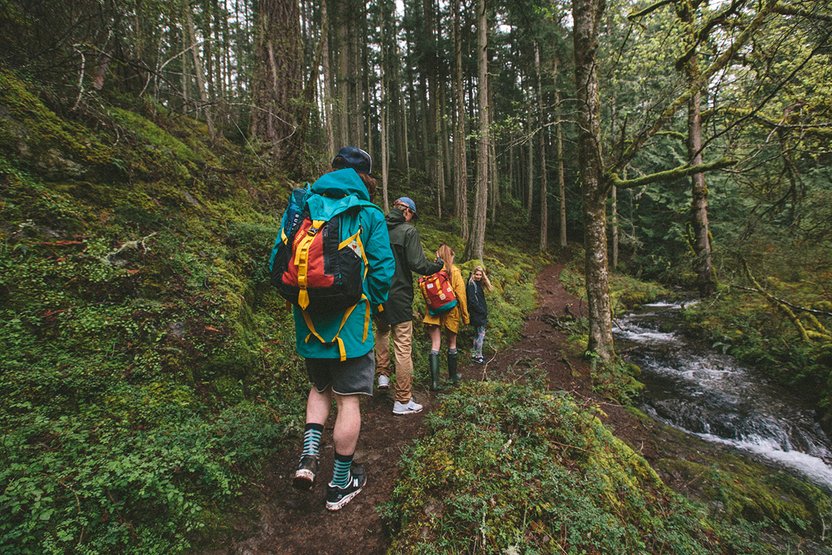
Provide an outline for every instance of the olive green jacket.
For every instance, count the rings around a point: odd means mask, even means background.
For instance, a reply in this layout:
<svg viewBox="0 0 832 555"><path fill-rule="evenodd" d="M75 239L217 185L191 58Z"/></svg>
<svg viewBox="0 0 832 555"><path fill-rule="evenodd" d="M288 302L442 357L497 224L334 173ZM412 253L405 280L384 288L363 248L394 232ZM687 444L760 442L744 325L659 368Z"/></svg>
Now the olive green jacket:
<svg viewBox="0 0 832 555"><path fill-rule="evenodd" d="M400 210L393 208L386 218L389 236L396 264L396 268L389 291L388 300L384 303L382 312L379 316L388 324L396 324L412 320L412 308L414 292L413 283L413 272L423 275L429 275L439 271L443 266L442 262L430 262L426 257L420 241L418 230L411 224L405 221L404 214Z"/></svg>

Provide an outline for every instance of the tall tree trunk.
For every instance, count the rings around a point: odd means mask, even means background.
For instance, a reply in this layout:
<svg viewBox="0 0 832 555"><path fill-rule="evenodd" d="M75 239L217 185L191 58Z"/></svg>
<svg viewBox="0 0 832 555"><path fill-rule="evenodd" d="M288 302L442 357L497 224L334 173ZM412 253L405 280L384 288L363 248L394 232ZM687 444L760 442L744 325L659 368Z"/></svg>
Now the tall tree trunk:
<svg viewBox="0 0 832 555"><path fill-rule="evenodd" d="M381 115L381 128L380 132L381 148L382 186L382 206L385 211L390 205L388 195L388 182L389 170L388 166L389 160L388 137L388 129L389 121L387 101L384 91L385 83L382 75L382 86Z"/></svg>
<svg viewBox="0 0 832 555"><path fill-rule="evenodd" d="M327 151L328 155L333 155L336 151L332 103L332 78L329 60L330 54L329 36L330 28L327 6L327 0L321 0L321 30L322 52L323 88L322 100L327 141Z"/></svg>
<svg viewBox="0 0 832 555"><path fill-rule="evenodd" d="M366 35L364 31L366 25L365 2L357 0L349 0L353 23L348 30L350 37L350 46L352 70L350 74L351 98L353 105L350 111L351 131L352 140L357 146L367 147L364 137L362 121L363 117L363 76L365 69L362 63L362 53Z"/></svg>
<svg viewBox="0 0 832 555"><path fill-rule="evenodd" d="M585 224L585 243L586 255L585 266L589 324L589 337L588 350L595 353L603 364L614 362L615 355L612 326L606 232L606 200L608 185L603 173L600 124L600 103L598 81L596 72L599 22L603 9L603 0L573 0L572 7L574 26L573 32L577 98L578 142L579 165L582 169L583 201Z"/></svg>
<svg viewBox="0 0 832 555"><path fill-rule="evenodd" d="M534 45L535 55L535 66L537 81L538 120L541 128L539 136L540 152L541 177L540 182L540 224L539 249L542 253L548 249L548 177L546 153L546 148L547 144L546 137L545 115L542 88L542 79L539 46L536 41Z"/></svg>
<svg viewBox="0 0 832 555"><path fill-rule="evenodd" d="M560 91L557 84L557 80L559 69L559 57L556 53L553 64L554 85L555 117L557 121L555 128L556 151L558 175L559 215L559 244L561 248L567 247L567 211L566 196L565 177L563 153L563 139L561 118L560 95Z"/></svg>
<svg viewBox="0 0 832 555"><path fill-rule="evenodd" d="M302 62L302 50L300 38L300 21L297 0L259 0L256 25L255 70L251 135L269 144L272 159L285 169L295 174L299 173L300 152L303 138L295 136L299 123L297 102L301 99L303 89Z"/></svg>
<svg viewBox="0 0 832 555"><path fill-rule="evenodd" d="M463 0L453 0L453 34L455 63L454 82L456 117L454 138L456 207L456 215L460 222L462 239L467 243L470 233L468 217L468 187L467 182L468 178L466 148L465 125L466 118L463 82L462 47L460 13L460 5Z"/></svg>
<svg viewBox="0 0 832 555"><path fill-rule="evenodd" d="M477 0L478 97L479 111L479 128L476 193L471 235L466 247L466 259L483 259L486 226L488 194L489 144L489 131L488 60L488 25L486 5L486 0Z"/></svg>
<svg viewBox="0 0 832 555"><path fill-rule="evenodd" d="M207 92L209 102L212 106L216 99L214 81L214 49L212 48L211 15L211 0L202 2L203 13L202 22L202 29L203 41L202 48L205 67L205 73Z"/></svg>
<svg viewBox="0 0 832 555"><path fill-rule="evenodd" d="M716 289L715 273L713 269L708 216L708 193L704 173L697 173L692 176L692 221L695 240L694 247L696 255L696 267L697 279L700 295L704 297L713 294ZM689 151L691 155L690 162L692 166L701 165L703 161L702 150L702 125L700 107L701 93L695 93L690 100L688 117L689 131Z"/></svg>
<svg viewBox="0 0 832 555"><path fill-rule="evenodd" d="M534 152L536 148L536 143L534 135L533 123L534 119L530 114L529 121L529 126L530 130L528 144L527 162L526 167L527 167L526 208L527 221L531 222L534 192L534 183L535 168L534 161L535 157Z"/></svg>
<svg viewBox="0 0 832 555"><path fill-rule="evenodd" d="M200 107L204 112L206 121L211 138L214 138L215 132L211 111L210 101L205 84L205 76L196 39L196 35L191 10L189 3L186 0L183 5L184 17L184 21L187 31L188 41L192 54L194 66L194 72L201 106Z"/></svg>
<svg viewBox="0 0 832 555"><path fill-rule="evenodd" d="M489 141L489 177L490 207L491 213L490 220L496 223L496 215L500 202L500 195L501 193L496 160L496 146L495 141ZM489 85L489 128L491 128L495 112L492 88Z"/></svg>
<svg viewBox="0 0 832 555"><path fill-rule="evenodd" d="M617 188L614 184L611 189L611 205L610 209L611 213L611 219L610 223L611 231L612 268L617 270L619 257L619 225L617 199Z"/></svg>
<svg viewBox="0 0 832 555"><path fill-rule="evenodd" d="M190 99L190 85L188 59L188 55L184 54L181 57L181 84L182 106L183 113L189 109ZM187 38L187 33L184 24L181 31L181 50L184 52L188 47L189 41Z"/></svg>
<svg viewBox="0 0 832 555"><path fill-rule="evenodd" d="M336 26L338 30L338 44L339 60L337 70L337 86L339 102L338 108L339 112L339 128L340 146L351 145L349 111L349 76L351 71L350 62L347 25L341 24ZM343 12L348 10L348 4L341 3L338 7L337 15L339 20L343 20L346 16Z"/></svg>
<svg viewBox="0 0 832 555"><path fill-rule="evenodd" d="M691 216L694 238L695 261L698 287L701 297L709 296L715 292L716 284L711 252L708 217L708 195L704 172L691 175L691 189L692 195ZM688 101L688 142L689 162L692 167L703 164L702 142L701 91L696 91ZM696 48L697 39L694 19L699 3L687 0L677 3L677 14L686 27L689 48ZM689 57L683 69L689 85L693 85L700 76L697 53L694 51Z"/></svg>

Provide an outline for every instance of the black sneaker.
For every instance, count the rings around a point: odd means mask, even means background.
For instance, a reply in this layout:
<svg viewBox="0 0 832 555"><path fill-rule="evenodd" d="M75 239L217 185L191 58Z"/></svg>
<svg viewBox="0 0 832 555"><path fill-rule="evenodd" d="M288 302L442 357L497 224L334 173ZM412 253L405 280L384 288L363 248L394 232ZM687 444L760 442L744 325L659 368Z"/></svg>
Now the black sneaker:
<svg viewBox="0 0 832 555"><path fill-rule="evenodd" d="M363 465L353 463L351 469L351 473L348 485L343 488L328 484L326 503L326 509L332 511L336 511L341 509L357 495L367 483L367 477Z"/></svg>
<svg viewBox="0 0 832 555"><path fill-rule="evenodd" d="M311 455L302 455L293 478L293 485L296 489L305 490L311 489L314 484L315 478L318 470L319 460L317 456Z"/></svg>

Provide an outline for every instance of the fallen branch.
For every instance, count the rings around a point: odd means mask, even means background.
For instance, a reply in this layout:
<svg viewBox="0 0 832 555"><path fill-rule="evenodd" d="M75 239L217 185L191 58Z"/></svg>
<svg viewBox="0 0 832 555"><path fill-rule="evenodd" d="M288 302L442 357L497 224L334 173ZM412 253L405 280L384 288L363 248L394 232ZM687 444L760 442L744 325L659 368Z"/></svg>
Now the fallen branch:
<svg viewBox="0 0 832 555"><path fill-rule="evenodd" d="M114 259L124 251L128 249L141 250L142 253L146 253L149 249L146 243L148 240L157 234L157 232L153 232L139 240L129 241L126 242L117 249L100 258L105 264L114 265Z"/></svg>

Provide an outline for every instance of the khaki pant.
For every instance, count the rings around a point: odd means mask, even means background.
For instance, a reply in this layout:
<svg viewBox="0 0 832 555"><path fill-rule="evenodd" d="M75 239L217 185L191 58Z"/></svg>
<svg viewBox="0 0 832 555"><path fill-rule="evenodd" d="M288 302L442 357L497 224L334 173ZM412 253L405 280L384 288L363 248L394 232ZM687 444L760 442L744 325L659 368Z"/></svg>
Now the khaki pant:
<svg viewBox="0 0 832 555"><path fill-rule="evenodd" d="M407 403L412 397L413 361L412 360L412 336L413 326L411 321L391 325L377 320L376 325L377 330L375 348L377 373L390 377L389 341L392 334L395 357L396 378L395 391L396 400L402 403Z"/></svg>

